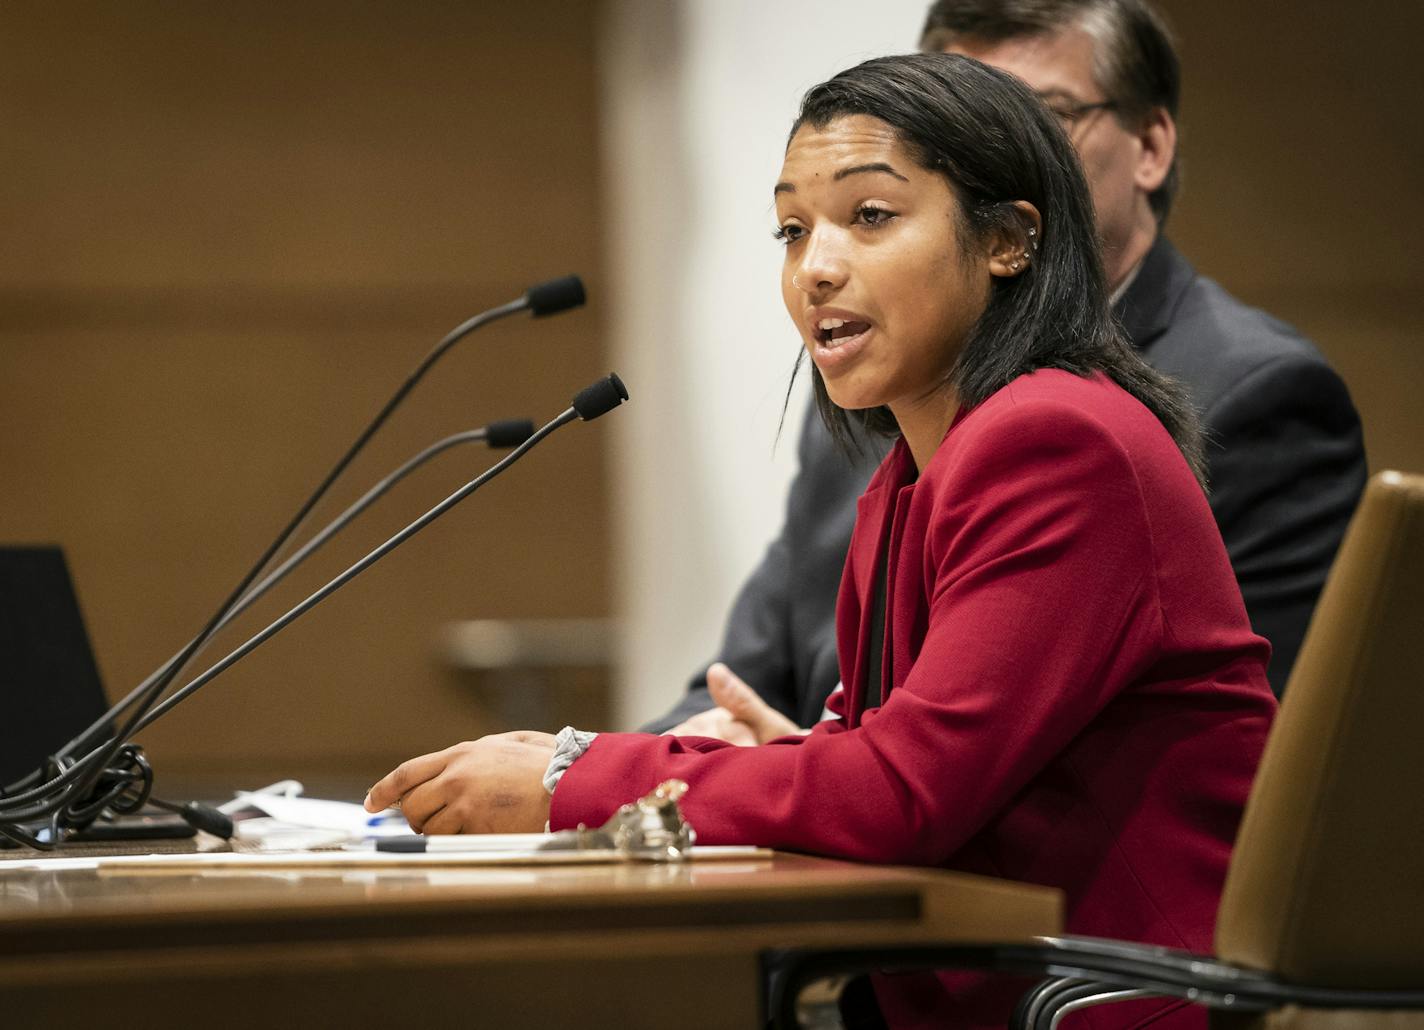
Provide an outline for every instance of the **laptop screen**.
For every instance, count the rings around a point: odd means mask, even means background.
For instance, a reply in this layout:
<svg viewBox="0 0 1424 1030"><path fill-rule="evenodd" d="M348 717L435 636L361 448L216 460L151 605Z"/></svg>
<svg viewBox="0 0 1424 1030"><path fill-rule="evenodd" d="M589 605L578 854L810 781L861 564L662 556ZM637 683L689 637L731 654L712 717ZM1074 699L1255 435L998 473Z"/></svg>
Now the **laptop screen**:
<svg viewBox="0 0 1424 1030"><path fill-rule="evenodd" d="M46 758L105 713L108 706L77 599L61 549L52 546L0 547L0 787L8 786L43 765Z"/></svg>

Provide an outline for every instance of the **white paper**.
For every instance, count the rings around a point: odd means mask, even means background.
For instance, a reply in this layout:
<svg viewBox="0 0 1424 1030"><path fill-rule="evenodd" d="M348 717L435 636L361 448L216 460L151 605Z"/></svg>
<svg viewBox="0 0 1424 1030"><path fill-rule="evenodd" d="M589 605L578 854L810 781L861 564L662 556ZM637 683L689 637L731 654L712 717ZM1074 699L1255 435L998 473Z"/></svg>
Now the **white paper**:
<svg viewBox="0 0 1424 1030"><path fill-rule="evenodd" d="M248 805L283 823L308 828L344 831L352 839L361 839L369 836L411 833L409 825L396 809L374 815L366 811L362 805L354 803L252 792L238 792L238 797Z"/></svg>

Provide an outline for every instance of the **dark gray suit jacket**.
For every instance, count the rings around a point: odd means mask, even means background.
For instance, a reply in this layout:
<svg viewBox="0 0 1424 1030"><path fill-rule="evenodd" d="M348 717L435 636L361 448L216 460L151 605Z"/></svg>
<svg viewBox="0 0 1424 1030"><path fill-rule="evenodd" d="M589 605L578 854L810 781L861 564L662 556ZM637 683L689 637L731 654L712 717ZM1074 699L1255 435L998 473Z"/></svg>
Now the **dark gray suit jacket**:
<svg viewBox="0 0 1424 1030"><path fill-rule="evenodd" d="M1185 383L1206 429L1211 502L1253 625L1274 647L1268 674L1275 693L1281 694L1324 580L1364 484L1366 468L1360 422L1343 382L1308 341L1287 325L1238 301L1211 280L1199 275L1165 238L1158 238L1120 304L1118 315L1148 363ZM805 727L818 721L826 698L839 680L834 631L834 606L859 497L889 443L876 443L867 458L852 464L836 449L813 407L807 414L783 529L735 600L719 657L777 709ZM694 678L682 703L645 728L659 732L710 706L703 670Z"/></svg>

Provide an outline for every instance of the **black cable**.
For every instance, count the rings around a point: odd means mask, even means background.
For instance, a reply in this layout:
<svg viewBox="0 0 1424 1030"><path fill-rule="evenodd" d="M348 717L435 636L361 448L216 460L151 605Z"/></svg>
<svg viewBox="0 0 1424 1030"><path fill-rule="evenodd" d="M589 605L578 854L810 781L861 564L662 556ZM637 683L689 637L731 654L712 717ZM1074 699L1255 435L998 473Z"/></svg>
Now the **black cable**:
<svg viewBox="0 0 1424 1030"><path fill-rule="evenodd" d="M197 802L176 803L149 796L148 803L153 806L179 815L188 825L224 840L230 840L234 834L234 823L231 817L217 808Z"/></svg>

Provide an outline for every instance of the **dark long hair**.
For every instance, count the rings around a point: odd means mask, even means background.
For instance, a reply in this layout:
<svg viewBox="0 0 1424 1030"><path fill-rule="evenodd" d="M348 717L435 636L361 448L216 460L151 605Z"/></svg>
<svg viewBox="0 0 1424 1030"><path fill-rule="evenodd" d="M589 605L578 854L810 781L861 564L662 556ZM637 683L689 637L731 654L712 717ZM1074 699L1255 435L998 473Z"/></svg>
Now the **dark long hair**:
<svg viewBox="0 0 1424 1030"><path fill-rule="evenodd" d="M1075 152L1056 119L1018 79L966 57L939 53L873 58L807 91L791 136L804 126L821 129L840 116L869 115L887 123L921 166L944 175L962 208L959 232L967 244L982 244L995 232L1019 239L1031 256L1027 270L1013 277L995 277L986 309L974 325L948 377L961 406L973 407L1020 375L1048 367L1086 376L1101 371L1150 409L1174 439L1198 479L1205 480L1198 420L1179 384L1145 364L1111 315L1089 195ZM893 437L900 431L888 407L849 412L834 405L813 364L813 385L818 408L833 436L848 450L858 450L855 428ZM1035 240L1014 201L1028 201L1040 212L1044 226Z"/></svg>

